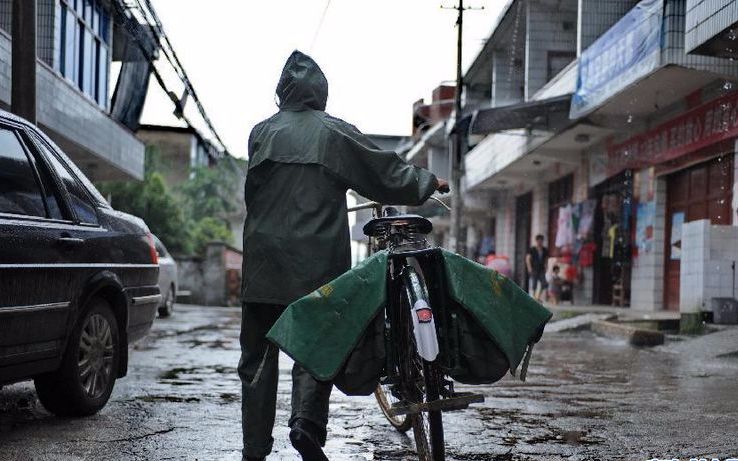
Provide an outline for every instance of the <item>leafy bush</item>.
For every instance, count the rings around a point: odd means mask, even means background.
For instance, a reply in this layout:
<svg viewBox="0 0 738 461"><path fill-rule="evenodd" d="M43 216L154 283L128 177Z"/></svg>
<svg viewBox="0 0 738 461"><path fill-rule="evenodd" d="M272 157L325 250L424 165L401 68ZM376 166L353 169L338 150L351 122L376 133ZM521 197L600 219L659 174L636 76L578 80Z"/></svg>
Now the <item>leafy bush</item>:
<svg viewBox="0 0 738 461"><path fill-rule="evenodd" d="M217 241L232 243L233 235L227 220L229 215L237 211L238 204L234 202L234 197L238 197L238 189L240 185L238 169L243 167L234 160L224 159L212 168L204 167L194 168L191 179L182 184L174 191L169 190L163 176L159 171L163 169L157 149L149 147L146 152L146 173L143 182L133 181L105 182L97 185L101 193L108 197L113 207L144 219L150 229L173 253L186 254L203 254L208 242Z"/></svg>
<svg viewBox="0 0 738 461"><path fill-rule="evenodd" d="M97 186L101 193L109 198L112 206L118 210L140 217L146 222L152 232L162 240L171 252L190 254L193 249L192 239L189 233L182 204L167 190L162 174L153 172L147 174L143 182L132 181L124 182L110 182L102 183Z"/></svg>

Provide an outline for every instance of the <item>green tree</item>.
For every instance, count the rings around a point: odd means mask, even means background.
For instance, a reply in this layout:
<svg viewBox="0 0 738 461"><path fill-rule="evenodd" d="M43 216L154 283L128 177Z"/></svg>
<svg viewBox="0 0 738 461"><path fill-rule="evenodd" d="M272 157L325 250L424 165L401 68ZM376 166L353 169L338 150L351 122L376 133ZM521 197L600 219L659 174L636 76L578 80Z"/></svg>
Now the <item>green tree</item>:
<svg viewBox="0 0 738 461"><path fill-rule="evenodd" d="M158 148L151 146L146 149L145 166L145 178L143 182L107 182L98 185L99 190L109 198L113 207L144 219L153 233L158 236L171 251L184 254L203 253L208 242L217 241L232 242L234 238L227 219L243 205L241 193L242 179L247 167L246 162L229 157L221 159L214 167L195 167L191 178L172 192L167 187L163 176L159 172L164 168Z"/></svg>
<svg viewBox="0 0 738 461"><path fill-rule="evenodd" d="M167 189L163 177L157 172L148 172L143 182L109 182L98 184L98 188L102 194L109 197L112 206L118 210L140 217L146 222L152 232L160 238L170 251L187 254L192 252L193 247L189 229L182 206L178 201Z"/></svg>
<svg viewBox="0 0 738 461"><path fill-rule="evenodd" d="M233 169L227 168L226 161L222 161L213 167L198 167L193 170L191 178L179 187L179 192L182 196L190 218L196 222L206 218L225 220L229 214L236 210L236 206L233 201L237 194L238 176Z"/></svg>
<svg viewBox="0 0 738 461"><path fill-rule="evenodd" d="M222 220L210 217L206 217L193 224L191 235L192 237L192 242L195 252L199 254L204 254L207 243L214 241L222 241L230 244L232 237L232 232Z"/></svg>

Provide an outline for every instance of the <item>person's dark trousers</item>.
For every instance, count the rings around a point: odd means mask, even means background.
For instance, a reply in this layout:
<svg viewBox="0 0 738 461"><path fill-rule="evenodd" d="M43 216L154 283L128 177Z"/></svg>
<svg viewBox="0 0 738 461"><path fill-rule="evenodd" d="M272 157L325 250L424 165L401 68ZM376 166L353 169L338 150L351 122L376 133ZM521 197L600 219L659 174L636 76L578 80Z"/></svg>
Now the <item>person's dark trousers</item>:
<svg viewBox="0 0 738 461"><path fill-rule="evenodd" d="M244 303L242 310L242 321L240 339L242 353L238 367L238 371L242 384L242 407L243 457L264 458L271 452L273 442L272 433L275 419L277 388L279 371L278 366L279 349L266 339L265 335L284 311L286 306L270 304ZM315 423L321 431L320 437L321 443L325 443L330 394L332 389L332 383L317 381L299 365L295 364L292 370L292 411L289 423L290 428L296 419L303 418Z"/></svg>

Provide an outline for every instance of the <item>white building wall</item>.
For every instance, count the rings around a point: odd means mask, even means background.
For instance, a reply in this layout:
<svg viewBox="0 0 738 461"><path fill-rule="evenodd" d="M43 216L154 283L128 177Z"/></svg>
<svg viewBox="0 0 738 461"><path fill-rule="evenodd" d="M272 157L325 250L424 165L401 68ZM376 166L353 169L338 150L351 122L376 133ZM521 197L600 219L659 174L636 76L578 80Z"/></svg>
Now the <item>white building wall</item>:
<svg viewBox="0 0 738 461"><path fill-rule="evenodd" d="M738 76L738 68L733 61L727 59L689 54L685 53L686 19L687 6L684 0L665 0L662 60L662 65L675 64L699 70L709 71L721 75L733 77Z"/></svg>
<svg viewBox="0 0 738 461"><path fill-rule="evenodd" d="M571 52L574 56L576 52L577 32L576 28L577 18L576 0L562 0L556 8L532 1L527 2L526 28L527 32L525 56L526 81L525 86L525 99L527 100L548 82L555 75L548 75L549 52Z"/></svg>
<svg viewBox="0 0 738 461"><path fill-rule="evenodd" d="M552 245L548 240L548 223L549 203L548 190L549 184L544 181L539 181L534 187L532 191L532 197L531 236L531 240L529 246L533 245L536 235L541 234L546 237L545 245L551 249Z"/></svg>
<svg viewBox="0 0 738 461"><path fill-rule="evenodd" d="M500 194L495 202L495 218L496 254L509 257L511 267L514 263L515 241L514 227L515 213L515 199L513 195L507 192Z"/></svg>
<svg viewBox="0 0 738 461"><path fill-rule="evenodd" d="M638 256L633 258L631 281L631 308L642 310L657 311L663 309L664 282L665 216L666 212L666 178L654 178L654 191L655 211L652 248L649 252L639 251ZM647 170L642 170L642 175L647 177ZM645 193L641 191L640 197L646 197ZM644 180L642 187L647 187Z"/></svg>
<svg viewBox="0 0 738 461"><path fill-rule="evenodd" d="M716 35L730 26L738 20L738 0L686 0L686 26L685 47L687 52L691 51L708 41Z"/></svg>
<svg viewBox="0 0 738 461"><path fill-rule="evenodd" d="M493 51L491 102L492 107L504 106L512 104L522 101L524 97L524 89L523 52L513 51L513 48L504 47Z"/></svg>
<svg viewBox="0 0 738 461"><path fill-rule="evenodd" d="M578 56L598 38L621 18L638 3L638 0L579 0L578 18L577 54Z"/></svg>
<svg viewBox="0 0 738 461"><path fill-rule="evenodd" d="M712 297L735 297L734 289L735 275L733 266L738 260L738 227L730 225L711 225L708 219L685 223L682 228L682 246L680 280L680 312L684 314L692 314L710 310Z"/></svg>

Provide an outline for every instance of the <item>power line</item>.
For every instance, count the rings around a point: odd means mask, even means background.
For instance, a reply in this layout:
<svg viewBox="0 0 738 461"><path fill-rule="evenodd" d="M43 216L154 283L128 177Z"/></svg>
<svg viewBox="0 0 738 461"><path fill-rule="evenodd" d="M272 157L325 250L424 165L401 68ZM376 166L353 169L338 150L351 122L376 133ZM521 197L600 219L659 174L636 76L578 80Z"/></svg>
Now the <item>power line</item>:
<svg viewBox="0 0 738 461"><path fill-rule="evenodd" d="M192 98L202 118L209 130L226 154L230 154L226 146L208 115L173 47L171 42L165 32L161 21L149 0L144 0L145 6L138 0L133 0L134 4L128 2L124 3L128 9L138 9L147 25L152 29L155 37L160 37L159 48L185 87L185 92L182 100L178 100L175 96L166 86L161 75L156 67L154 57L147 55L152 65L152 71L162 89L167 93L177 109L176 114L190 126L194 126L184 114L184 99L188 95Z"/></svg>
<svg viewBox="0 0 738 461"><path fill-rule="evenodd" d="M310 46L308 50L312 52L313 48L321 30L326 16L332 0L327 0L321 16L320 20L313 37Z"/></svg>

